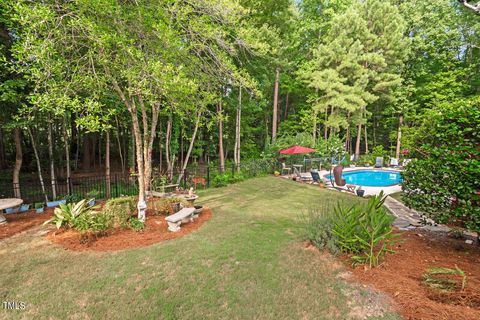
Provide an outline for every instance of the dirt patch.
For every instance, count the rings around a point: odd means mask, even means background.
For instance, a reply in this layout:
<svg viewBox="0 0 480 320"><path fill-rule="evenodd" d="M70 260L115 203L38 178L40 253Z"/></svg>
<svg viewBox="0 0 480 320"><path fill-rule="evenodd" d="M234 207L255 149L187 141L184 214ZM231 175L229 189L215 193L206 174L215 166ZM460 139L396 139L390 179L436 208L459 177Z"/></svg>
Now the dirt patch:
<svg viewBox="0 0 480 320"><path fill-rule="evenodd" d="M80 232L72 230L58 230L50 232L45 238L70 250L81 251L115 251L148 246L163 241L181 237L199 228L203 223L211 218L212 214L210 208L205 208L193 222L182 224L180 232L171 232L167 230L168 226L164 216L158 215L147 215L147 218L144 231L138 232L127 229L115 229L107 232L93 241L82 243L82 236Z"/></svg>
<svg viewBox="0 0 480 320"><path fill-rule="evenodd" d="M398 311L407 319L437 320L442 319L471 320L480 318L480 247L466 244L461 240L450 238L446 235L426 232L410 231L401 234L402 242L395 245L396 254L389 254L380 266L372 270L366 271L361 267L351 269L356 279L363 283L372 285L377 289L389 294L396 303ZM467 274L466 289L451 292L439 291L431 288L423 283L423 275L428 267L438 267L455 268L456 265Z"/></svg>
<svg viewBox="0 0 480 320"><path fill-rule="evenodd" d="M10 214L4 214L5 218L7 219L7 223L0 225L0 240L10 237L18 233L22 232L35 226L41 225L44 221L48 220L52 215L54 208L46 208L44 212L39 214L34 210L30 210L26 212Z"/></svg>

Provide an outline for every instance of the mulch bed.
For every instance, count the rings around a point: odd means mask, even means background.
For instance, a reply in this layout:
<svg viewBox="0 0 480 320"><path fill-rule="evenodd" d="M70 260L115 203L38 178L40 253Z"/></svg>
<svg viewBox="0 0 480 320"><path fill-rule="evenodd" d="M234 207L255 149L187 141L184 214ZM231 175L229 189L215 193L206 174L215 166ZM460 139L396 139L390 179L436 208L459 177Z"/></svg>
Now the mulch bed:
<svg viewBox="0 0 480 320"><path fill-rule="evenodd" d="M476 245L468 245L462 240L454 239L444 235L420 231L403 232L400 238L403 241L395 245L396 254L389 254L381 265L372 270L365 271L363 267L351 268L355 278L365 284L371 284L375 288L390 295L396 303L398 311L406 319L422 319L426 320L433 319L438 320L442 319L469 320L480 319L480 247ZM455 268L456 265L467 274L466 289L449 292L443 292L429 288L422 281L424 272L431 267L438 267ZM351 260L345 260L348 264Z"/></svg>
<svg viewBox="0 0 480 320"><path fill-rule="evenodd" d="M193 222L186 223L181 225L181 230L177 232L171 232L167 230L168 225L163 215L147 215L146 225L143 231L138 232L128 229L116 229L108 231L106 234L98 237L89 237L89 241L86 242L82 241L82 236L80 232L72 230L56 230L49 233L46 237L51 241L60 245L69 250L82 251L115 251L148 246L163 241L181 237L201 227L203 223L211 218L212 214L210 208L205 208Z"/></svg>
<svg viewBox="0 0 480 320"><path fill-rule="evenodd" d="M0 225L0 240L6 238L10 237L18 233L22 232L35 226L41 225L45 221L49 219L52 215L54 208L45 208L43 213L39 214L34 210L30 210L26 212L10 214L4 214L5 218L7 219L7 223Z"/></svg>

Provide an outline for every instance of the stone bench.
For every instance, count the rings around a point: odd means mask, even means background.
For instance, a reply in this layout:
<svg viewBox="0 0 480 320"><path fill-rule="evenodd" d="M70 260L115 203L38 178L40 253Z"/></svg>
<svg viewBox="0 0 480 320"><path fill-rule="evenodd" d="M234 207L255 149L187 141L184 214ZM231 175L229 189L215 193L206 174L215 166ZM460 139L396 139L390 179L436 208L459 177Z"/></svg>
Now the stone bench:
<svg viewBox="0 0 480 320"><path fill-rule="evenodd" d="M180 225L183 223L190 222L188 221L193 222L193 216L195 209L196 208L184 208L172 215L166 217L165 220L167 221L168 225L168 230L172 232L176 232L180 230Z"/></svg>

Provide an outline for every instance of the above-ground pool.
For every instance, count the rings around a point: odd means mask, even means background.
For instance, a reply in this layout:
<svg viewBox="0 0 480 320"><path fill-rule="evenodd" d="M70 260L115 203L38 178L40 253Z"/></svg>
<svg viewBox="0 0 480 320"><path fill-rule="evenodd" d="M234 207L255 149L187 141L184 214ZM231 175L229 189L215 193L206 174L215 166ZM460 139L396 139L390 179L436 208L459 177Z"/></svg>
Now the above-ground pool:
<svg viewBox="0 0 480 320"><path fill-rule="evenodd" d="M357 170L355 171L351 171L343 172L342 175L343 179L345 179L347 184L376 187L385 186L390 186L398 184L402 182L400 172L395 171L379 170ZM330 180L330 175L327 175L326 178ZM331 179L334 179L333 175Z"/></svg>

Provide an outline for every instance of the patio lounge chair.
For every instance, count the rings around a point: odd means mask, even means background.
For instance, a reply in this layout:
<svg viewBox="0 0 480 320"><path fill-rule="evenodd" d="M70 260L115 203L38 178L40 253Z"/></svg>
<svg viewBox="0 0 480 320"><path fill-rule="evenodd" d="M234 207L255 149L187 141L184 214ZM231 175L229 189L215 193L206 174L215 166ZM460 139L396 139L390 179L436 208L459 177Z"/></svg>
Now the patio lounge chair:
<svg viewBox="0 0 480 320"><path fill-rule="evenodd" d="M321 178L320 177L319 172L317 171L312 170L310 173L312 178L312 183L314 184L316 184L320 183Z"/></svg>
<svg viewBox="0 0 480 320"><path fill-rule="evenodd" d="M338 187L346 187L346 188L346 191L350 192L355 193L356 186L352 185L347 185L345 179L342 178L342 176L343 166L339 165L333 169L333 172L335 180L335 185ZM345 190L345 189L341 188L338 188L344 190Z"/></svg>
<svg viewBox="0 0 480 320"><path fill-rule="evenodd" d="M295 170L295 172L296 180L301 182L312 181L312 176L310 172L306 173L300 173L299 171Z"/></svg>
<svg viewBox="0 0 480 320"><path fill-rule="evenodd" d="M375 168L379 168L383 167L383 161L384 161L383 157L376 157L376 159Z"/></svg>
<svg viewBox="0 0 480 320"><path fill-rule="evenodd" d="M398 167L399 165L398 159L396 158L391 158L390 161L390 167Z"/></svg>

